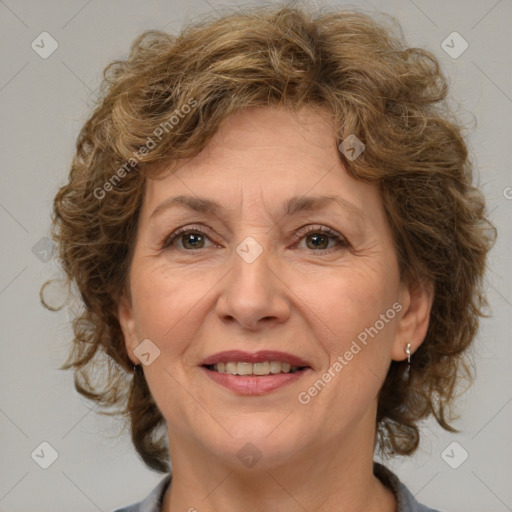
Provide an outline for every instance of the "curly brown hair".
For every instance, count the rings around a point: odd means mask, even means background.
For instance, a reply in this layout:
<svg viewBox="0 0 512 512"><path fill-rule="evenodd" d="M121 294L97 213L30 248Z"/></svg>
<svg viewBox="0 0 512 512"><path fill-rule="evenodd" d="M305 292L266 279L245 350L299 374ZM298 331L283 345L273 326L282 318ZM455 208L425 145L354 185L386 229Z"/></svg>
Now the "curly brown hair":
<svg viewBox="0 0 512 512"><path fill-rule="evenodd" d="M432 414L443 428L454 432L449 415L460 377L472 378L467 351L487 306L483 285L486 256L495 239L495 229L486 216L483 194L472 183L472 167L459 123L446 105L447 84L436 58L424 49L407 47L393 20L385 15L382 20L354 10L315 10L294 6L254 8L189 25L177 36L153 29L138 35L127 59L112 62L106 67L96 108L80 132L68 180L55 196L52 231L67 280L78 289L84 308L73 321L74 346L62 369L73 368L78 392L106 408L116 406L112 414L122 414L130 424L133 444L145 463L156 471L169 472L169 453L163 433L158 430L166 424L151 395L142 371L136 370L128 357L118 317L118 301L127 288L127 279L145 181L156 164L179 161L197 155L211 139L224 119L241 109L253 106L280 106L296 111L305 107L321 108L332 114L339 142L354 133L367 147L363 154L353 162L339 155L351 176L378 185L393 234L402 277L410 282L432 282L435 290L428 334L412 359L409 381L403 381L407 362L392 362L378 399L377 440L383 454L411 454L419 443L418 421ZM93 379L95 369L103 379Z"/></svg>

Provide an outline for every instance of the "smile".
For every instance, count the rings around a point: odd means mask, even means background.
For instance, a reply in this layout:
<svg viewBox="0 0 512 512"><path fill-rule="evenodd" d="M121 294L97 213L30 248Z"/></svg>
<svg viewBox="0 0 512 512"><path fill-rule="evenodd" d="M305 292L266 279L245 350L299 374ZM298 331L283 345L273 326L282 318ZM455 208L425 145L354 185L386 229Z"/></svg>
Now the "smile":
<svg viewBox="0 0 512 512"><path fill-rule="evenodd" d="M241 375L266 376L272 374L285 374L294 373L304 368L305 367L293 366L288 363L284 363L279 361L265 361L254 363L246 362L220 362L216 364L206 366L209 370L224 374L237 375Z"/></svg>
<svg viewBox="0 0 512 512"><path fill-rule="evenodd" d="M238 350L228 350L211 355L202 361L199 368L204 372L209 379L238 395L263 395L279 389L301 379L305 374L314 371L308 361L293 354L271 350L264 350L254 353Z"/></svg>

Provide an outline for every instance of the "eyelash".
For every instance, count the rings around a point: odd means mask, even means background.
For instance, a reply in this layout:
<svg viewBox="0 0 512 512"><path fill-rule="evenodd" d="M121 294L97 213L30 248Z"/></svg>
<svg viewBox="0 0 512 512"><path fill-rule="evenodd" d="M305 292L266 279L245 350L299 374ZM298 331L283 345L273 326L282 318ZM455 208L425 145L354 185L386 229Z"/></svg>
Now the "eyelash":
<svg viewBox="0 0 512 512"><path fill-rule="evenodd" d="M309 234L321 234L326 235L333 241L337 242L338 246L323 250L323 249L314 250L312 249L308 249L312 252L320 252L327 254L340 249L349 247L348 241L341 235L337 232L325 226L308 226L307 229L302 229L293 236L298 242ZM192 226L185 226L178 229L169 235L165 237L161 244L162 250L170 249L171 244L181 235L196 233L208 237L208 235L203 230L198 227ZM179 248L185 251L192 252L196 252L192 249ZM202 247L196 251L203 249Z"/></svg>

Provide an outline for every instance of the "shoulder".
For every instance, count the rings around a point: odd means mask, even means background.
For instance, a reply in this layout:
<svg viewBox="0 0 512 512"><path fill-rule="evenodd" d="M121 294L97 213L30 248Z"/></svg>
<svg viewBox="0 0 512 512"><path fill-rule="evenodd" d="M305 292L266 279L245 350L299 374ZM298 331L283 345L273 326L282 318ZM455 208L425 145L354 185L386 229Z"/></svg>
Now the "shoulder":
<svg viewBox="0 0 512 512"><path fill-rule="evenodd" d="M418 502L409 490L399 479L394 473L384 466L374 461L374 473L381 481L385 485L393 491L397 500L397 512L440 512L440 511L430 508Z"/></svg>
<svg viewBox="0 0 512 512"><path fill-rule="evenodd" d="M131 504L127 506L115 509L113 512L160 512L162 505L165 493L171 481L171 474L169 474L164 477L150 493L148 496L141 501Z"/></svg>
<svg viewBox="0 0 512 512"><path fill-rule="evenodd" d="M430 508L418 502L406 486L400 481L396 475L387 468L376 462L374 464L374 474L388 487L393 491L397 499L397 512L440 512L440 511ZM163 478L147 497L140 501L121 508L118 508L111 512L160 512L164 495L171 482L171 475L169 474Z"/></svg>

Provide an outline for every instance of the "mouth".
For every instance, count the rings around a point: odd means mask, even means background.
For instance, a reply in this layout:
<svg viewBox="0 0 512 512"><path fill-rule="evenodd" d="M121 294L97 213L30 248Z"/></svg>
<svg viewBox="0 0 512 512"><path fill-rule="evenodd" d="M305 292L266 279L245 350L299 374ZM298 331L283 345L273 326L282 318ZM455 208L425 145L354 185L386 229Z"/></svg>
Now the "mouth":
<svg viewBox="0 0 512 512"><path fill-rule="evenodd" d="M213 355L204 360L201 365L208 377L218 384L240 395L260 395L268 393L298 380L312 368L305 360L290 354L272 351L261 351L257 353L250 353L238 351L228 351Z"/></svg>
<svg viewBox="0 0 512 512"><path fill-rule="evenodd" d="M293 366L289 363L285 363L278 361L266 361L255 363L236 361L228 361L210 365L205 365L203 366L209 370L224 374L244 376L265 376L270 375L295 373L309 367L306 366Z"/></svg>

